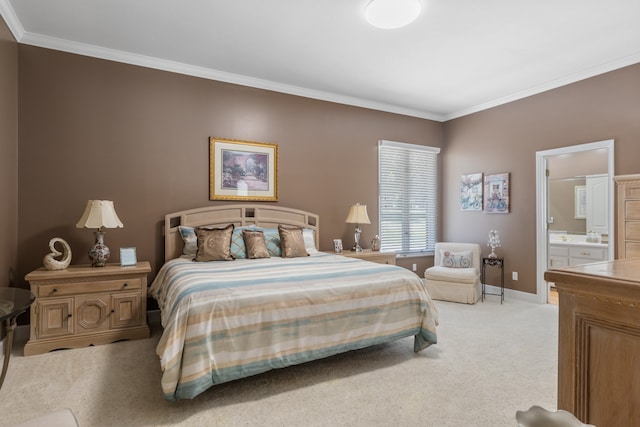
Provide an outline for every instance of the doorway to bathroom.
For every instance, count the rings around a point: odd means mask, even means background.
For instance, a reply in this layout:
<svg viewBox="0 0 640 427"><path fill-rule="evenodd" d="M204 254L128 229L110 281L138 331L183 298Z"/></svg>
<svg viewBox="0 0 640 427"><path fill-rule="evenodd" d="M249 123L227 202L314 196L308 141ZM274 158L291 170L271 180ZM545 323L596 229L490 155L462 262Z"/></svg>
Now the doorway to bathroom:
<svg viewBox="0 0 640 427"><path fill-rule="evenodd" d="M536 194L537 296L540 303L550 302L550 289L552 285L544 280L544 272L550 268L557 268L602 260L612 260L614 256L614 196L613 192L614 160L614 140L596 142L536 152Z"/></svg>

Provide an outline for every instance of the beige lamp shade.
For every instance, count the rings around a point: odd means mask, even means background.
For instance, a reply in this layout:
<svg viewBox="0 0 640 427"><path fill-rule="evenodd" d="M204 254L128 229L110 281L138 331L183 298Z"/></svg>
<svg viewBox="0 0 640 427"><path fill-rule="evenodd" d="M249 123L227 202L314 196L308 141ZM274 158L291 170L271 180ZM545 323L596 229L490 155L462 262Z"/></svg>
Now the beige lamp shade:
<svg viewBox="0 0 640 427"><path fill-rule="evenodd" d="M115 211L113 201L103 200L89 200L84 211L81 218L75 226L79 228L93 228L97 229L106 228L122 228L123 224L119 219Z"/></svg>
<svg viewBox="0 0 640 427"><path fill-rule="evenodd" d="M369 224L371 223L367 213L367 206L358 203L351 206L349 211L348 216L345 222L347 223L362 224Z"/></svg>

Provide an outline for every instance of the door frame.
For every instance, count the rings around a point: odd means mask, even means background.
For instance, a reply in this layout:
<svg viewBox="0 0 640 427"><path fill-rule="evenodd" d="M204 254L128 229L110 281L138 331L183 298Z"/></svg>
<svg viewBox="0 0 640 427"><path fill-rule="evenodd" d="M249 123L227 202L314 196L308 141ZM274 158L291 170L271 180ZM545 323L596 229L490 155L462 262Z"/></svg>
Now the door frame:
<svg viewBox="0 0 640 427"><path fill-rule="evenodd" d="M544 273L547 269L548 247L548 213L548 192L546 166L547 157L604 148L608 149L607 158L607 172L609 176L609 185L608 198L609 210L608 221L609 233L608 238L609 248L608 252L609 260L613 260L615 251L615 231L614 226L615 222L614 213L614 139L570 146L536 152L536 240L537 248L536 252L537 266L536 272L537 296L538 303L548 303L548 288L547 283L544 279Z"/></svg>

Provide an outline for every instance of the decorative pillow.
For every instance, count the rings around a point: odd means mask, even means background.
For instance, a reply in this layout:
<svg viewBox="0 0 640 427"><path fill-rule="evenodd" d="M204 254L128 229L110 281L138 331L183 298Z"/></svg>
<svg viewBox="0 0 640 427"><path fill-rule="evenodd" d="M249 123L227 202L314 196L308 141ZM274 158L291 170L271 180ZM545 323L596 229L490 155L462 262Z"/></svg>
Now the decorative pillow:
<svg viewBox="0 0 640 427"><path fill-rule="evenodd" d="M279 225L278 230L280 236L282 256L284 258L288 258L308 256L309 255L306 250L303 235L303 229L299 227L294 227Z"/></svg>
<svg viewBox="0 0 640 427"><path fill-rule="evenodd" d="M265 258L269 258L270 256L265 243L264 235L263 231L258 230L254 230L244 229L242 232L243 238L246 248L246 252L247 258L252 259Z"/></svg>
<svg viewBox="0 0 640 427"><path fill-rule="evenodd" d="M441 266L445 267L454 268L468 268L472 266L472 251L457 252L453 252L446 250L441 250Z"/></svg>
<svg viewBox="0 0 640 427"><path fill-rule="evenodd" d="M231 237L235 226L231 224L223 228L196 228L195 232L197 239L197 252L194 261L199 262L235 260L230 251Z"/></svg>
<svg viewBox="0 0 640 427"><path fill-rule="evenodd" d="M243 236L243 230L261 230L254 225L239 227L235 228L232 234L231 247L230 246L231 255L236 259L247 259L247 251L245 243Z"/></svg>
<svg viewBox="0 0 640 427"><path fill-rule="evenodd" d="M318 251L316 247L315 242L314 232L312 229L306 228L304 229L303 230L303 237L307 253L311 254L312 253L317 253Z"/></svg>
<svg viewBox="0 0 640 427"><path fill-rule="evenodd" d="M197 251L197 239L194 228L185 226L179 226L178 229L181 236L184 244L183 249L183 255L187 255L195 258Z"/></svg>
<svg viewBox="0 0 640 427"><path fill-rule="evenodd" d="M271 257L282 257L281 240L278 228L266 228L261 230L264 232L265 241L268 251Z"/></svg>

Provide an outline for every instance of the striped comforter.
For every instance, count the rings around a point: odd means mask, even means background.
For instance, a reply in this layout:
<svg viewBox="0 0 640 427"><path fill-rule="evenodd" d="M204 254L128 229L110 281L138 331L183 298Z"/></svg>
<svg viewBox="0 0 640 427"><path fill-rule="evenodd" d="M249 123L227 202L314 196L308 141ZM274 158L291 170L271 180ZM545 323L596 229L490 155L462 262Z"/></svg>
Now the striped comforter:
<svg viewBox="0 0 640 427"><path fill-rule="evenodd" d="M166 400L193 398L213 385L256 374L408 336L415 336L414 350L419 351L436 342L437 312L420 278L404 268L316 252L310 257L294 258L275 258L198 263L182 258L169 261L162 267L148 291L157 301L161 310L163 334L157 347L163 373L162 387Z"/></svg>

